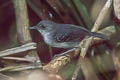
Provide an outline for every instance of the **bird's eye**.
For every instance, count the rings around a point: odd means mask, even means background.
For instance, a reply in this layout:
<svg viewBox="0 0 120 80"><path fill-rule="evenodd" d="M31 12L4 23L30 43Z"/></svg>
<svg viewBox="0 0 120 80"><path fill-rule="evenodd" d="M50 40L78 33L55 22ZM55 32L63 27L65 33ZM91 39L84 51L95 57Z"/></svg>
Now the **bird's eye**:
<svg viewBox="0 0 120 80"><path fill-rule="evenodd" d="M43 29L47 28L45 26L41 25L41 28Z"/></svg>

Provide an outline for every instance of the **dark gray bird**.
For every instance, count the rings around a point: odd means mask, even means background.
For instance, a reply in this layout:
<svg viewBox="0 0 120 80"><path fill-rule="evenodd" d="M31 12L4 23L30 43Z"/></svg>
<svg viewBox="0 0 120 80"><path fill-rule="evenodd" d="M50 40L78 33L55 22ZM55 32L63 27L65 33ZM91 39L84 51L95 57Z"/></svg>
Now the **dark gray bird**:
<svg viewBox="0 0 120 80"><path fill-rule="evenodd" d="M93 32L91 32L84 28L83 27L71 24L59 24L52 21L46 20L42 20L44 21L40 21L36 26L30 27L30 29L34 29L39 31L43 37L43 38L45 42L46 43L51 46L53 47L64 48L77 48L81 46L79 44L80 42L82 40L87 36L91 37L89 36L97 37L105 39L107 38L103 35L99 33Z"/></svg>

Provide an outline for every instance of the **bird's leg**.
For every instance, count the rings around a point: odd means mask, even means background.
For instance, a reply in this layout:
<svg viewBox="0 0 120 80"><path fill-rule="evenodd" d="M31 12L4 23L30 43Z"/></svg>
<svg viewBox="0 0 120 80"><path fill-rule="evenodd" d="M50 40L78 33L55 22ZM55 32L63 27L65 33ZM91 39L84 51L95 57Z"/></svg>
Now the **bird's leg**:
<svg viewBox="0 0 120 80"><path fill-rule="evenodd" d="M52 58L55 59L56 57L63 56L70 56L66 54L68 54L68 53L76 50L76 48L72 48L74 49L71 49L62 53L56 55Z"/></svg>
<svg viewBox="0 0 120 80"><path fill-rule="evenodd" d="M53 57L53 53L52 48L53 47L49 46L49 51L51 60Z"/></svg>

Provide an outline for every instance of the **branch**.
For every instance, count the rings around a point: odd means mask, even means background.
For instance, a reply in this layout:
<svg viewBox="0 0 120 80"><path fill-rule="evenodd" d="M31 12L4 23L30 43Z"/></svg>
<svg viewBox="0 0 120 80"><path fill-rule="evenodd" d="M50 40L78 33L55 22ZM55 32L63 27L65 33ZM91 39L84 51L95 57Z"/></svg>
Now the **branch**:
<svg viewBox="0 0 120 80"><path fill-rule="evenodd" d="M76 69L78 70L74 73L74 74L72 78L72 80L76 80L75 77L78 76L79 70L80 68L84 74L85 80L99 80L96 74L97 71L95 70L90 59L86 58L82 59L79 59L80 61L79 60L80 64L76 65L80 67ZM94 76L94 77L93 78L93 76Z"/></svg>
<svg viewBox="0 0 120 80"><path fill-rule="evenodd" d="M115 15L119 20L120 18L120 0L113 0L114 10Z"/></svg>
<svg viewBox="0 0 120 80"><path fill-rule="evenodd" d="M13 0L15 10L16 18L16 23L17 27L16 25L17 29L17 34L19 43L22 44L26 43L30 41L32 41L30 35L30 33L28 29L29 27L29 23L27 11L26 2L25 0Z"/></svg>
<svg viewBox="0 0 120 80"><path fill-rule="evenodd" d="M17 34L18 40L21 46L22 45L24 44L32 41L29 30L29 23L27 11L26 0L12 0L14 5L16 17L17 32ZM39 61L40 63L40 60L38 56L36 51L30 51L29 53L28 51L28 56L33 57L33 56L37 58L36 59L35 61Z"/></svg>
<svg viewBox="0 0 120 80"><path fill-rule="evenodd" d="M23 52L31 50L36 49L36 43L28 43L26 44L25 44L21 46L14 48L9 49L2 51L0 51L0 57L11 56L9 55L20 54Z"/></svg>

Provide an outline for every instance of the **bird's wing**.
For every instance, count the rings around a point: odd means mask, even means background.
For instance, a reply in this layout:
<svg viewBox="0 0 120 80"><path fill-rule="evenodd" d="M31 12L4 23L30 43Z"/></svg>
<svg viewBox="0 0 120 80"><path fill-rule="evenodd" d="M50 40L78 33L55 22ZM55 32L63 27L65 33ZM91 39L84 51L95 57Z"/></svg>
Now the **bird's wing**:
<svg viewBox="0 0 120 80"><path fill-rule="evenodd" d="M85 36L89 34L89 31L86 29L79 26L67 24L60 24L56 31L55 30L54 36L54 40L57 42L72 42L81 41ZM59 29L62 28L64 29Z"/></svg>

